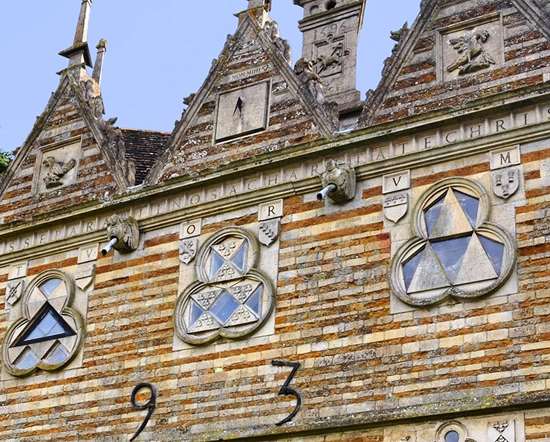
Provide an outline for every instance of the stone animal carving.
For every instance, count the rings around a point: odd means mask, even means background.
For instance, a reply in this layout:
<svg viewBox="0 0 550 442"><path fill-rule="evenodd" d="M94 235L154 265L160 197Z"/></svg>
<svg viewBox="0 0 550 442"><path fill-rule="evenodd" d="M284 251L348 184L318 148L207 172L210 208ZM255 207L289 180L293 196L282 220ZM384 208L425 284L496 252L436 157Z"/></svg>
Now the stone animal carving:
<svg viewBox="0 0 550 442"><path fill-rule="evenodd" d="M102 254L105 255L113 248L123 253L128 253L136 250L139 244L139 235L140 237L139 227L137 222L133 217L124 218L121 216L115 214L108 219L106 223L107 234L109 241L109 245L102 250Z"/></svg>
<svg viewBox="0 0 550 442"><path fill-rule="evenodd" d="M316 62L317 70L318 74L321 74L329 69L334 66L340 66L344 57L350 54L349 50L346 50L343 42L340 42L333 47L330 55L322 55L317 58Z"/></svg>
<svg viewBox="0 0 550 442"><path fill-rule="evenodd" d="M485 51L484 44L490 39L490 33L486 30L473 30L465 33L462 37L450 39L449 43L460 55L457 60L447 67L447 72L453 72L458 70L459 75L463 75L481 70L487 68L496 63L494 59Z"/></svg>
<svg viewBox="0 0 550 442"><path fill-rule="evenodd" d="M326 100L322 81L318 74L315 71L314 66L314 62L301 57L296 63L294 70L300 81L304 84L315 100L320 104L324 104Z"/></svg>
<svg viewBox="0 0 550 442"><path fill-rule="evenodd" d="M327 196L334 202L339 204L347 202L351 200L355 197L356 189L356 176L354 168L344 165L339 165L335 160L328 160L326 167L325 172L320 176L323 188L328 188L333 185L332 190L328 192Z"/></svg>
<svg viewBox="0 0 550 442"><path fill-rule="evenodd" d="M58 161L52 156L48 156L43 162L44 167L48 168L48 171L43 180L44 180L45 186L49 189L58 187L64 184L62 180L68 172L72 170L76 165L76 160L74 159L69 160L68 162Z"/></svg>

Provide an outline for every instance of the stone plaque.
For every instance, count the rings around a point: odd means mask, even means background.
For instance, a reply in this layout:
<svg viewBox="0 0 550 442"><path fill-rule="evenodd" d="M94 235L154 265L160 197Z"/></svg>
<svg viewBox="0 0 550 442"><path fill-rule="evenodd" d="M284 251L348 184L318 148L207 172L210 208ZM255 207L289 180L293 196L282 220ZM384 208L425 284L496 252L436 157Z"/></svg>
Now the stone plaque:
<svg viewBox="0 0 550 442"><path fill-rule="evenodd" d="M521 156L519 146L515 146L517 147L502 149L490 152L490 164L491 170L495 170L521 164Z"/></svg>
<svg viewBox="0 0 550 442"><path fill-rule="evenodd" d="M215 138L217 142L249 134L266 129L268 120L268 107L270 82L263 82L246 87L228 92L220 95L218 101L217 120Z"/></svg>
<svg viewBox="0 0 550 442"><path fill-rule="evenodd" d="M11 306L15 305L19 300L23 293L25 281L24 279L19 279L17 280L13 280L8 282L6 288L6 302Z"/></svg>
<svg viewBox="0 0 550 442"><path fill-rule="evenodd" d="M261 204L259 208L258 215L258 221L264 221L277 218L283 218L283 200L277 200L267 203Z"/></svg>
<svg viewBox="0 0 550 442"><path fill-rule="evenodd" d="M78 169L78 165L81 154L80 140L79 142L59 147L45 148L38 157L35 177L36 181L35 188L39 193L54 191L75 183L77 179Z"/></svg>
<svg viewBox="0 0 550 442"><path fill-rule="evenodd" d="M404 171L392 174L386 175L383 178L383 194L387 194L390 193L409 189L411 185L411 179L410 170L406 170L408 171Z"/></svg>
<svg viewBox="0 0 550 442"><path fill-rule="evenodd" d="M502 199L508 199L514 195L519 190L520 182L520 169L517 167L509 167L511 168L500 169L492 172L493 191L496 196Z"/></svg>
<svg viewBox="0 0 550 442"><path fill-rule="evenodd" d="M501 420L503 421L493 422L489 423L488 428L488 442L516 442L515 427L515 420Z"/></svg>
<svg viewBox="0 0 550 442"><path fill-rule="evenodd" d="M398 222L407 214L409 205L409 198L407 193L396 193L398 194L389 195L384 198L384 214L386 218L394 223Z"/></svg>
<svg viewBox="0 0 550 442"><path fill-rule="evenodd" d="M9 269L8 276L8 280L18 279L19 278L27 276L27 272L28 264L27 262L22 262L20 263L15 264Z"/></svg>
<svg viewBox="0 0 550 442"><path fill-rule="evenodd" d="M182 224L180 230L180 239L187 239L196 237L201 235L202 229L202 219L198 219L187 223Z"/></svg>
<svg viewBox="0 0 550 442"><path fill-rule="evenodd" d="M98 254L98 244L94 244L93 246L85 246L80 248L79 250L79 254L77 263L80 264L97 260Z"/></svg>

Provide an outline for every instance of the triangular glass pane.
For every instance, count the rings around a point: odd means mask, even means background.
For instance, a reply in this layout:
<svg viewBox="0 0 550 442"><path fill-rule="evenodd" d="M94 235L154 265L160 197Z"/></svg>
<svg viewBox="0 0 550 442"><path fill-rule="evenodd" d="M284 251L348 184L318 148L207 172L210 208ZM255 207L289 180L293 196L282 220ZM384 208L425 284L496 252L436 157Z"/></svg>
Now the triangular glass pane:
<svg viewBox="0 0 550 442"><path fill-rule="evenodd" d="M201 317L204 312L204 311L197 303L193 301L191 304L190 323L193 324Z"/></svg>
<svg viewBox="0 0 550 442"><path fill-rule="evenodd" d="M263 285L260 285L254 292L250 297L245 304L246 305L254 312L259 316L257 317L261 317L262 296L263 292Z"/></svg>
<svg viewBox="0 0 550 442"><path fill-rule="evenodd" d="M50 297L55 291L63 282L61 279L49 279L44 283L40 286L40 290L48 297Z"/></svg>
<svg viewBox="0 0 550 442"><path fill-rule="evenodd" d="M424 215L427 231L429 236L431 236L434 227L436 223L439 218L443 204L446 193L445 193L434 203L430 207L424 211Z"/></svg>
<svg viewBox="0 0 550 442"><path fill-rule="evenodd" d="M37 315L26 329L21 336L19 336L12 346L15 347L67 337L77 335L74 331L52 306L46 303L44 307Z"/></svg>
<svg viewBox="0 0 550 442"><path fill-rule="evenodd" d="M494 269L496 273L500 276L502 269L503 260L505 247L500 243L493 240L480 235L477 235L480 241L484 250L487 254L490 259Z"/></svg>
<svg viewBox="0 0 550 442"><path fill-rule="evenodd" d="M415 273L419 264L423 258L423 255L425 248L423 248L412 257L403 264L403 273L405 285L406 289L408 290L413 279Z"/></svg>
<svg viewBox="0 0 550 442"><path fill-rule="evenodd" d="M473 228L476 227L479 207L479 200L476 198L461 192L457 190L454 190L455 195L460 204L469 220Z"/></svg>
<svg viewBox="0 0 550 442"><path fill-rule="evenodd" d="M245 240L237 252L232 259L232 261L242 273L245 271L245 266L247 261L248 249L248 242L246 241Z"/></svg>
<svg viewBox="0 0 550 442"><path fill-rule="evenodd" d="M38 359L35 354L31 351L28 346L24 351L19 357L15 363L16 367L21 370L27 370L35 367L38 361Z"/></svg>
<svg viewBox="0 0 550 442"><path fill-rule="evenodd" d="M59 343L55 345L48 355L45 360L47 364L56 365L61 364L65 362L69 356L69 352L65 348L64 346Z"/></svg>
<svg viewBox="0 0 550 442"><path fill-rule="evenodd" d="M224 264L226 262L224 258L220 255L218 253L215 249L211 248L211 259L210 274L209 272L210 278L215 278L216 275L218 271Z"/></svg>
<svg viewBox="0 0 550 442"><path fill-rule="evenodd" d="M466 251L471 238L471 236L465 236L463 237L455 238L441 241L433 242L432 247L443 266L446 272L448 277L451 281L455 280L460 269L462 260Z"/></svg>

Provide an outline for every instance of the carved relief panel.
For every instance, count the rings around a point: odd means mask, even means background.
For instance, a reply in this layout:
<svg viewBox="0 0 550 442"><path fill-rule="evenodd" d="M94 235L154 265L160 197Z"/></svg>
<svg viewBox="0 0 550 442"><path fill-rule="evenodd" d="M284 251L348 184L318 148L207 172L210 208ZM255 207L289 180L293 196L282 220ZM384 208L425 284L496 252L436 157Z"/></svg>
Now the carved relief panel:
<svg viewBox="0 0 550 442"><path fill-rule="evenodd" d="M81 153L81 139L77 138L68 141L61 144L60 143L42 148L37 156L33 186L34 192L39 194L57 190L75 183L77 178L78 169Z"/></svg>
<svg viewBox="0 0 550 442"><path fill-rule="evenodd" d="M503 63L503 39L501 19L497 14L472 21L461 23L459 27L452 26L439 31L439 52L438 56L439 70L439 79L443 81L453 80L494 68Z"/></svg>
<svg viewBox="0 0 550 442"><path fill-rule="evenodd" d="M268 124L269 100L269 96L271 87L270 82L264 82L259 83L224 93L219 96L218 100L217 117L215 133L215 138L216 142L222 142L237 137L246 135L266 129Z"/></svg>

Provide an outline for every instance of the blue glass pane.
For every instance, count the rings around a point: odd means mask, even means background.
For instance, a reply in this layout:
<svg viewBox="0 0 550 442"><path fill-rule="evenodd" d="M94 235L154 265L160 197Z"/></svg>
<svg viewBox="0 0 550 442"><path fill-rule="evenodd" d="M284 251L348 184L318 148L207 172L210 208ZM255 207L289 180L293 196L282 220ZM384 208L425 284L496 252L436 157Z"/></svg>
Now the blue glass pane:
<svg viewBox="0 0 550 442"><path fill-rule="evenodd" d="M67 352L62 345L59 344L53 349L47 357L46 360L47 363L54 365L60 364L66 361L68 357L68 353Z"/></svg>
<svg viewBox="0 0 550 442"><path fill-rule="evenodd" d="M479 207L479 200L473 197L456 190L453 191L462 208L466 214L473 228L476 226L477 219Z"/></svg>
<svg viewBox="0 0 550 442"><path fill-rule="evenodd" d="M225 261L225 259L221 256L212 248L211 251L211 261L210 276L211 278L215 277L215 276L220 268L224 265Z"/></svg>
<svg viewBox="0 0 550 442"><path fill-rule="evenodd" d="M471 238L471 235L447 240L432 242L432 247L444 268L450 280L454 281L456 278L460 269L461 263Z"/></svg>
<svg viewBox="0 0 550 442"><path fill-rule="evenodd" d="M455 431L450 431L446 433L445 438L445 442L460 442L460 438L459 434Z"/></svg>
<svg viewBox="0 0 550 442"><path fill-rule="evenodd" d="M31 341L44 338L53 337L65 334L65 329L57 321L51 311L49 311L40 322L36 324L31 333L26 337L26 341Z"/></svg>
<svg viewBox="0 0 550 442"><path fill-rule="evenodd" d="M407 290L408 290L418 266L421 261L423 257L425 248L424 248L415 255L403 264L403 271L405 286Z"/></svg>
<svg viewBox="0 0 550 442"><path fill-rule="evenodd" d="M441 212L446 194L444 194L433 204L429 208L425 210L424 214L428 235L431 235L433 229L436 224Z"/></svg>
<svg viewBox="0 0 550 442"><path fill-rule="evenodd" d="M248 248L248 242L244 241L237 253L236 253L232 259L232 261L242 273L246 269L244 268L247 260Z"/></svg>
<svg viewBox="0 0 550 442"><path fill-rule="evenodd" d="M23 370L27 370L36 366L38 360L36 356L30 349L31 348L27 348L21 355L18 359L15 364L19 369Z"/></svg>
<svg viewBox="0 0 550 442"><path fill-rule="evenodd" d="M209 311L221 322L219 323L225 324L235 311L241 304L231 295L228 292L224 291L214 304Z"/></svg>
<svg viewBox="0 0 550 442"><path fill-rule="evenodd" d="M12 346L16 347L38 342L48 341L64 337L73 336L76 334L63 318L47 303L45 310L35 318L31 324L23 334L19 336Z"/></svg>
<svg viewBox="0 0 550 442"><path fill-rule="evenodd" d="M190 321L192 325L201 317L204 312L204 310L194 302L192 302L191 305L191 321Z"/></svg>
<svg viewBox="0 0 550 442"><path fill-rule="evenodd" d="M46 295L48 296L52 294L63 282L62 280L58 279L50 279L44 283L40 286L40 290Z"/></svg>
<svg viewBox="0 0 550 442"><path fill-rule="evenodd" d="M503 244L482 236L478 234L478 236L483 248L489 257L496 273L500 276L502 270L502 266L505 246Z"/></svg>
<svg viewBox="0 0 550 442"><path fill-rule="evenodd" d="M263 285L260 285L254 292L251 296L246 303L246 305L250 308L260 317L261 315L262 296L263 292Z"/></svg>

